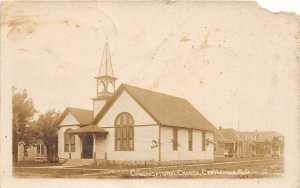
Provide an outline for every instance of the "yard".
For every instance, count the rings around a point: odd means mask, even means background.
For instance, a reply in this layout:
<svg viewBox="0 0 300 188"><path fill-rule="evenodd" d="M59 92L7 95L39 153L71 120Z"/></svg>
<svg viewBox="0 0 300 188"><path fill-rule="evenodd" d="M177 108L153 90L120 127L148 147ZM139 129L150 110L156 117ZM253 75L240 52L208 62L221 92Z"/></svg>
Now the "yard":
<svg viewBox="0 0 300 188"><path fill-rule="evenodd" d="M36 166L25 165L21 166L15 166L13 169L14 176L20 178L123 178L135 179L140 178L166 178L170 179L174 178L178 179L191 178L258 178L279 177L283 176L284 168L284 164L283 159L256 159L250 160L217 162L208 164L197 164L187 165L169 166L134 168L117 167L101 166L67 167L53 164L44 166L45 165L40 164Z"/></svg>

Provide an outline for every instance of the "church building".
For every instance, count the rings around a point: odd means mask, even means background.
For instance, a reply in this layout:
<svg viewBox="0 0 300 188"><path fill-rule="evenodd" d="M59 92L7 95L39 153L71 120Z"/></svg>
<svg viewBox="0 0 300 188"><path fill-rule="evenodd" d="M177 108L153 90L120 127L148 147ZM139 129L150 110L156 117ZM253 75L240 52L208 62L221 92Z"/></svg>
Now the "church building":
<svg viewBox="0 0 300 188"><path fill-rule="evenodd" d="M95 161L104 161L112 163L124 163L128 162L139 163L152 163L159 164L163 162L190 161L212 161L214 154L213 134L216 129L202 114L185 99L125 84L121 84L116 90L116 82L117 78L114 76L108 43L105 43L101 65L98 76L96 78L96 96L93 100L93 110L89 110L76 108L67 107L60 117L57 123L59 127L58 134L58 156L60 161L64 161L92 159Z"/></svg>

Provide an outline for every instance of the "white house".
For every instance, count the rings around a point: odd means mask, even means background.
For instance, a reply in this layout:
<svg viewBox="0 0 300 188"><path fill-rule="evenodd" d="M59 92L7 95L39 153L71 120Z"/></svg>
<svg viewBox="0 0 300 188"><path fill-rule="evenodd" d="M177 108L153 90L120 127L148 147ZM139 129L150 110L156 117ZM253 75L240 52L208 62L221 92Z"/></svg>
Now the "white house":
<svg viewBox="0 0 300 188"><path fill-rule="evenodd" d="M185 99L156 92L132 86L125 84L121 84L115 92L115 83L116 79L114 76L109 51L107 42L105 46L99 74L96 78L97 86L97 94L93 101L93 111L67 107L57 122L59 126L58 137L58 155L60 160L73 159L91 159L103 160L113 162L150 162L185 161L195 160L204 161L213 160L214 149L212 141L215 128L206 118Z"/></svg>
<svg viewBox="0 0 300 188"><path fill-rule="evenodd" d="M33 144L27 145L23 142L19 142L18 145L18 155L17 161L20 162L20 161L41 162L47 161L47 151L46 146L42 140L40 139L35 139L35 141Z"/></svg>

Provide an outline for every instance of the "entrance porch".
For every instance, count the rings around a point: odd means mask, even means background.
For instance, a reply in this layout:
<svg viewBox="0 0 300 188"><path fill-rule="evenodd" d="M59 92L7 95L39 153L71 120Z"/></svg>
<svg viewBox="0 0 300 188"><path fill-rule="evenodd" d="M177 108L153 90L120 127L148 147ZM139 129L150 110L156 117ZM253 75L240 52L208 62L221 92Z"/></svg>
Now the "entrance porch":
<svg viewBox="0 0 300 188"><path fill-rule="evenodd" d="M227 157L235 157L236 153L237 153L237 149L236 144L235 142L230 143L232 142L228 143L224 143L224 156Z"/></svg>
<svg viewBox="0 0 300 188"><path fill-rule="evenodd" d="M73 135L77 135L80 140L80 158L83 159L97 159L96 145L98 139L99 140L105 140L106 136L108 132L102 128L101 128L96 125L89 125L87 126L81 127L77 129L68 131L67 134L69 134L71 139L72 134ZM69 152L69 159L72 159L72 154L73 153ZM103 159L105 159L103 155L99 157L98 158ZM69 148L71 148L71 144L69 144Z"/></svg>

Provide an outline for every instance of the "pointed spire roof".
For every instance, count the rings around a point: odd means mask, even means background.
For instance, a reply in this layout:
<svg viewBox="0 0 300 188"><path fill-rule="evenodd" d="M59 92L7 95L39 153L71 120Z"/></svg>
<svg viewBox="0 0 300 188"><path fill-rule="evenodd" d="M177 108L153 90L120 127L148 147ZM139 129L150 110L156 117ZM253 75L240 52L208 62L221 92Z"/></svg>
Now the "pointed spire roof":
<svg viewBox="0 0 300 188"><path fill-rule="evenodd" d="M112 66L111 58L110 54L109 47L108 43L106 41L104 48L102 58L101 64L98 76L99 77L105 76L114 77Z"/></svg>

